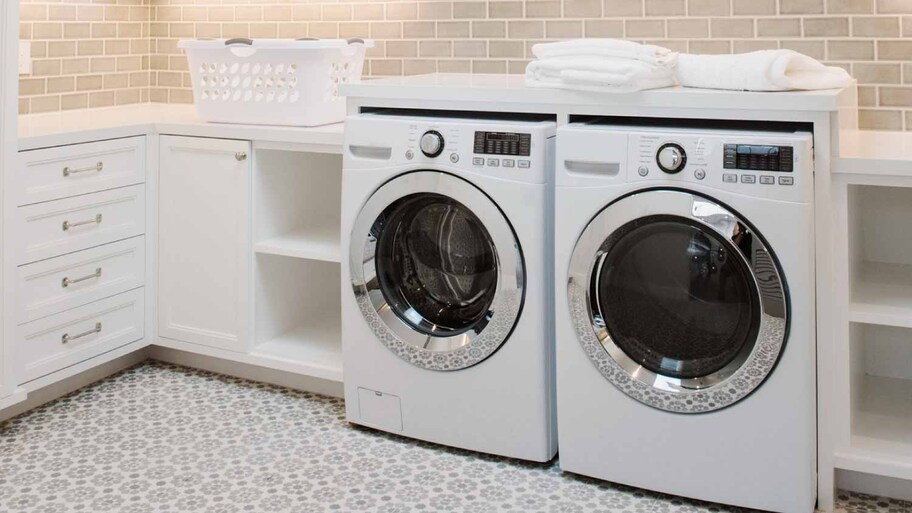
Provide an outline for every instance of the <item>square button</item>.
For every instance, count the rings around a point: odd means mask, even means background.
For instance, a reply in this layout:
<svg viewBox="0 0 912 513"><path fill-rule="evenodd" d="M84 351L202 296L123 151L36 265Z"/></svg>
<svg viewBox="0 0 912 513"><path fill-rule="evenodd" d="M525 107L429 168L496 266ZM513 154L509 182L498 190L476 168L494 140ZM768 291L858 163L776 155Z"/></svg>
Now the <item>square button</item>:
<svg viewBox="0 0 912 513"><path fill-rule="evenodd" d="M518 167L521 168L530 168L531 164L532 163L528 160L519 160L518 163Z"/></svg>
<svg viewBox="0 0 912 513"><path fill-rule="evenodd" d="M737 174L726 173L724 174L723 175L723 182L728 183L737 183L738 179Z"/></svg>
<svg viewBox="0 0 912 513"><path fill-rule="evenodd" d="M503 159L502 164L503 167L507 168L511 168L515 167L515 160L511 159Z"/></svg>
<svg viewBox="0 0 912 513"><path fill-rule="evenodd" d="M491 167L499 167L500 165L500 160L496 158L489 158L487 161L487 165Z"/></svg>
<svg viewBox="0 0 912 513"><path fill-rule="evenodd" d="M486 160L482 157L474 157L472 161L473 165L478 166L483 166Z"/></svg>
<svg viewBox="0 0 912 513"><path fill-rule="evenodd" d="M765 175L761 175L760 178L760 183L763 184L775 184L775 179L773 176Z"/></svg>
<svg viewBox="0 0 912 513"><path fill-rule="evenodd" d="M794 184L794 178L790 176L781 176L783 177L779 177L779 184L782 185L789 185L789 186Z"/></svg>
<svg viewBox="0 0 912 513"><path fill-rule="evenodd" d="M741 176L741 183L750 184L756 183L756 177L757 176L753 175L746 174Z"/></svg>

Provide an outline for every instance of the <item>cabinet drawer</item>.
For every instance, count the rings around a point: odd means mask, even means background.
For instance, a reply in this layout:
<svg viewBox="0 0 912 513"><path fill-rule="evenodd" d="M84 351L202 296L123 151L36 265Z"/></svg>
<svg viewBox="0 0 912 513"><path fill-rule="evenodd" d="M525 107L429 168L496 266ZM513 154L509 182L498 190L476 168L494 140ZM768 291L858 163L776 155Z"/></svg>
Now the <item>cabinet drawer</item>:
<svg viewBox="0 0 912 513"><path fill-rule="evenodd" d="M21 246L17 263L24 264L143 234L144 230L144 184L17 208L17 231Z"/></svg>
<svg viewBox="0 0 912 513"><path fill-rule="evenodd" d="M124 292L142 286L144 282L145 247L143 235L129 239L18 267L19 313L19 323L24 323Z"/></svg>
<svg viewBox="0 0 912 513"><path fill-rule="evenodd" d="M141 183L145 182L145 137L127 138L22 152L20 171L15 178L18 188L16 197L20 206Z"/></svg>
<svg viewBox="0 0 912 513"><path fill-rule="evenodd" d="M144 289L140 288L19 326L19 349L23 370L23 383L78 363L144 337Z"/></svg>

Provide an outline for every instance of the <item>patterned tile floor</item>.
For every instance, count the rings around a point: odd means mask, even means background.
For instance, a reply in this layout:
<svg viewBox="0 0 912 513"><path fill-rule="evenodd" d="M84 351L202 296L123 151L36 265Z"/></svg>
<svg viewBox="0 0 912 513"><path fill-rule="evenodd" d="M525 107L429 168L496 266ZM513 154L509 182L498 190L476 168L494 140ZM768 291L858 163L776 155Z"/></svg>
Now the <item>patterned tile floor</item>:
<svg viewBox="0 0 912 513"><path fill-rule="evenodd" d="M0 425L0 512L115 512L134 513L159 512L383 512L387 513L462 512L578 512L685 513L739 511L732 508L676 498L574 476L562 475L556 462L537 465L440 447L350 426L344 421L343 404L340 400L149 361ZM846 493L840 496L839 510L846 513L912 513L910 503Z"/></svg>

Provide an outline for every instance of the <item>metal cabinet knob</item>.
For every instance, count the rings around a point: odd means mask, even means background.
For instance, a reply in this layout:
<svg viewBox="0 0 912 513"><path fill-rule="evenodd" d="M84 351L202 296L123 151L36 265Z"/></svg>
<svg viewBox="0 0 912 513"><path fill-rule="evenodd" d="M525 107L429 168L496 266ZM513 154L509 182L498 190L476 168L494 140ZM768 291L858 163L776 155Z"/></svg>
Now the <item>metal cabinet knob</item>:
<svg viewBox="0 0 912 513"><path fill-rule="evenodd" d="M246 152L236 152L235 155L236 160L242 162L247 160L248 156Z"/></svg>

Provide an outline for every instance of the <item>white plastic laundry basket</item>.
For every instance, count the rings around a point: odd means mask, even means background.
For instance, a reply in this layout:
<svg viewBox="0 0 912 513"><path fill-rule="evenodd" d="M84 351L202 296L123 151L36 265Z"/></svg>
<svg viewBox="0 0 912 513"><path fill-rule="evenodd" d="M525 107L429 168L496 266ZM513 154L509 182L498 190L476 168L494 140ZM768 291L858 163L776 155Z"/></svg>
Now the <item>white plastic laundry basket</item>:
<svg viewBox="0 0 912 513"><path fill-rule="evenodd" d="M285 40L273 39L255 40L239 38L226 40L183 40L178 46L185 50L188 57L196 107L201 118L211 122L308 126L322 125L342 121L345 115L345 98L339 95L339 84L360 81L366 49L373 46L373 41L360 39L304 40Z"/></svg>

